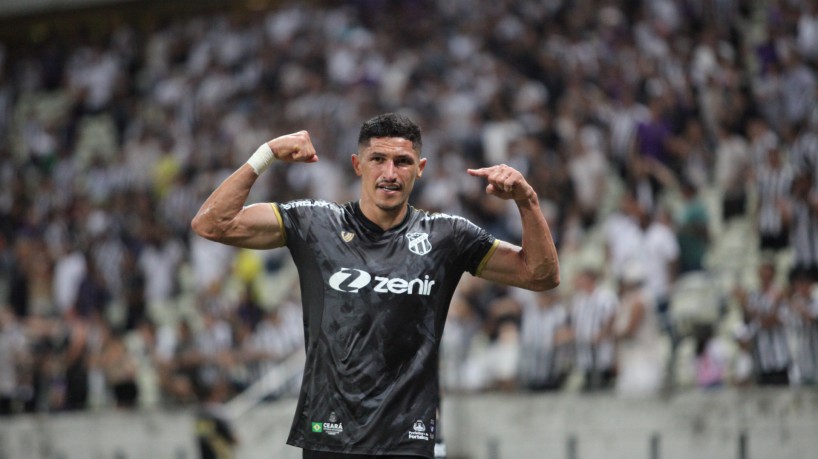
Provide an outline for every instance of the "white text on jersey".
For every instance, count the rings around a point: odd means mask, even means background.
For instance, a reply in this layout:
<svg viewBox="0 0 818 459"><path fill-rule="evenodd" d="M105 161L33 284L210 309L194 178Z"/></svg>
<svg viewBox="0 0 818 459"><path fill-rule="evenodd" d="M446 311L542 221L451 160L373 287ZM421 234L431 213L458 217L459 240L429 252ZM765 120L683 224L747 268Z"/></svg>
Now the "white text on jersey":
<svg viewBox="0 0 818 459"><path fill-rule="evenodd" d="M407 294L417 294L426 296L430 294L435 281L429 279L429 275L425 275L423 279L419 278L408 280L400 278L392 278L380 276L374 276L374 291L380 293ZM349 293L356 293L361 289L369 285L373 277L365 271L351 268L341 268L330 277L328 282L331 288L338 291Z"/></svg>

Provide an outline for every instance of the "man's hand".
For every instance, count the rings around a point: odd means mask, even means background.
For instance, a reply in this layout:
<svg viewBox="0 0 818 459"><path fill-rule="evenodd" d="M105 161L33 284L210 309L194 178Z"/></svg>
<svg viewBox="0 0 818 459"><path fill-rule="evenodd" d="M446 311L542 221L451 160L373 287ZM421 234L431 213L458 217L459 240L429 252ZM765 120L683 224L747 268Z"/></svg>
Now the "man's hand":
<svg viewBox="0 0 818 459"><path fill-rule="evenodd" d="M276 159L289 162L300 162L313 163L319 160L314 147L312 143L308 132L304 130L298 132L278 137L268 142L267 143L273 152Z"/></svg>
<svg viewBox="0 0 818 459"><path fill-rule="evenodd" d="M523 201L532 198L535 194L533 188L529 185L520 172L513 168L504 164L478 169L468 169L467 172L473 176L486 178L489 183L486 188L487 193L498 197L502 199L512 199L516 201Z"/></svg>

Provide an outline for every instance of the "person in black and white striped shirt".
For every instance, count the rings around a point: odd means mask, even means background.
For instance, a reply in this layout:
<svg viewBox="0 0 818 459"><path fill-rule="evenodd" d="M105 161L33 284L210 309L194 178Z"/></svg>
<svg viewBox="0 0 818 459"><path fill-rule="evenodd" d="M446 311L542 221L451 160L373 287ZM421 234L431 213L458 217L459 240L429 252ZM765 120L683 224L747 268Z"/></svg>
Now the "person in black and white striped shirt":
<svg viewBox="0 0 818 459"><path fill-rule="evenodd" d="M592 268L585 268L578 275L576 289L571 302L571 317L575 340L576 364L577 368L584 376L583 390L590 391L611 388L615 380L615 339L613 327L618 303L618 299L615 293L598 282L598 272Z"/></svg>
<svg viewBox="0 0 818 459"><path fill-rule="evenodd" d="M789 243L788 231L785 225L783 216L789 201L789 196L793 180L793 172L791 166L783 161L783 153L777 144L770 144L767 148L763 160L758 166L756 173L756 179L759 197L758 204L757 222L760 238L760 249L765 250L780 250L787 247Z"/></svg>
<svg viewBox="0 0 818 459"><path fill-rule="evenodd" d="M573 355L571 347L572 335L568 311L556 291L551 290L531 295L532 301L522 301L521 352L520 356L519 379L520 385L526 389L538 391L556 390L560 389L571 368Z"/></svg>
<svg viewBox="0 0 818 459"><path fill-rule="evenodd" d="M788 305L791 321L791 328L795 350L795 363L794 374L800 384L807 384L811 385L818 384L818 299L812 293L814 282L810 274L803 270L794 270L790 275L791 292Z"/></svg>
<svg viewBox="0 0 818 459"><path fill-rule="evenodd" d="M798 173L812 173L818 165L818 133L813 132L805 123L799 123L792 128L797 131L796 137L792 142L789 157L789 161L793 169Z"/></svg>
<svg viewBox="0 0 818 459"><path fill-rule="evenodd" d="M757 383L761 385L789 385L789 379L788 373L791 363L791 355L788 343L785 322L784 293L775 283L775 265L771 262L763 262L758 270L759 288L749 292L740 287L736 288L735 295L741 305L747 328L747 337L749 341L756 371Z"/></svg>

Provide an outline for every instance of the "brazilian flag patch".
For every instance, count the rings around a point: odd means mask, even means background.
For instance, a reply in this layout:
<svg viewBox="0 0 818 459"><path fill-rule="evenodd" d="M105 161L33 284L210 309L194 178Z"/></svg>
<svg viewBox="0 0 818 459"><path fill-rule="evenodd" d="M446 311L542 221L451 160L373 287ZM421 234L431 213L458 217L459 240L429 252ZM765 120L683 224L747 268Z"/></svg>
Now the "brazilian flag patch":
<svg viewBox="0 0 818 459"><path fill-rule="evenodd" d="M311 425L312 432L316 433L320 433L324 430L323 429L322 423L318 422L312 422Z"/></svg>

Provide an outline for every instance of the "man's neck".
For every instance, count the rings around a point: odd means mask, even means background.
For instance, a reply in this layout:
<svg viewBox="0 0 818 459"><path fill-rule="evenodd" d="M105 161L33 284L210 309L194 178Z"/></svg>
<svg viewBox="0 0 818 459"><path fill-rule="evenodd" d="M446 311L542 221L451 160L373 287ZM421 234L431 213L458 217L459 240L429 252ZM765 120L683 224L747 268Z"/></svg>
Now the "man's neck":
<svg viewBox="0 0 818 459"><path fill-rule="evenodd" d="M400 209L390 210L386 210L379 208L373 204L368 205L361 201L359 204L360 210L365 217L377 226L386 231L400 224L404 219L408 211L408 204L404 204Z"/></svg>

